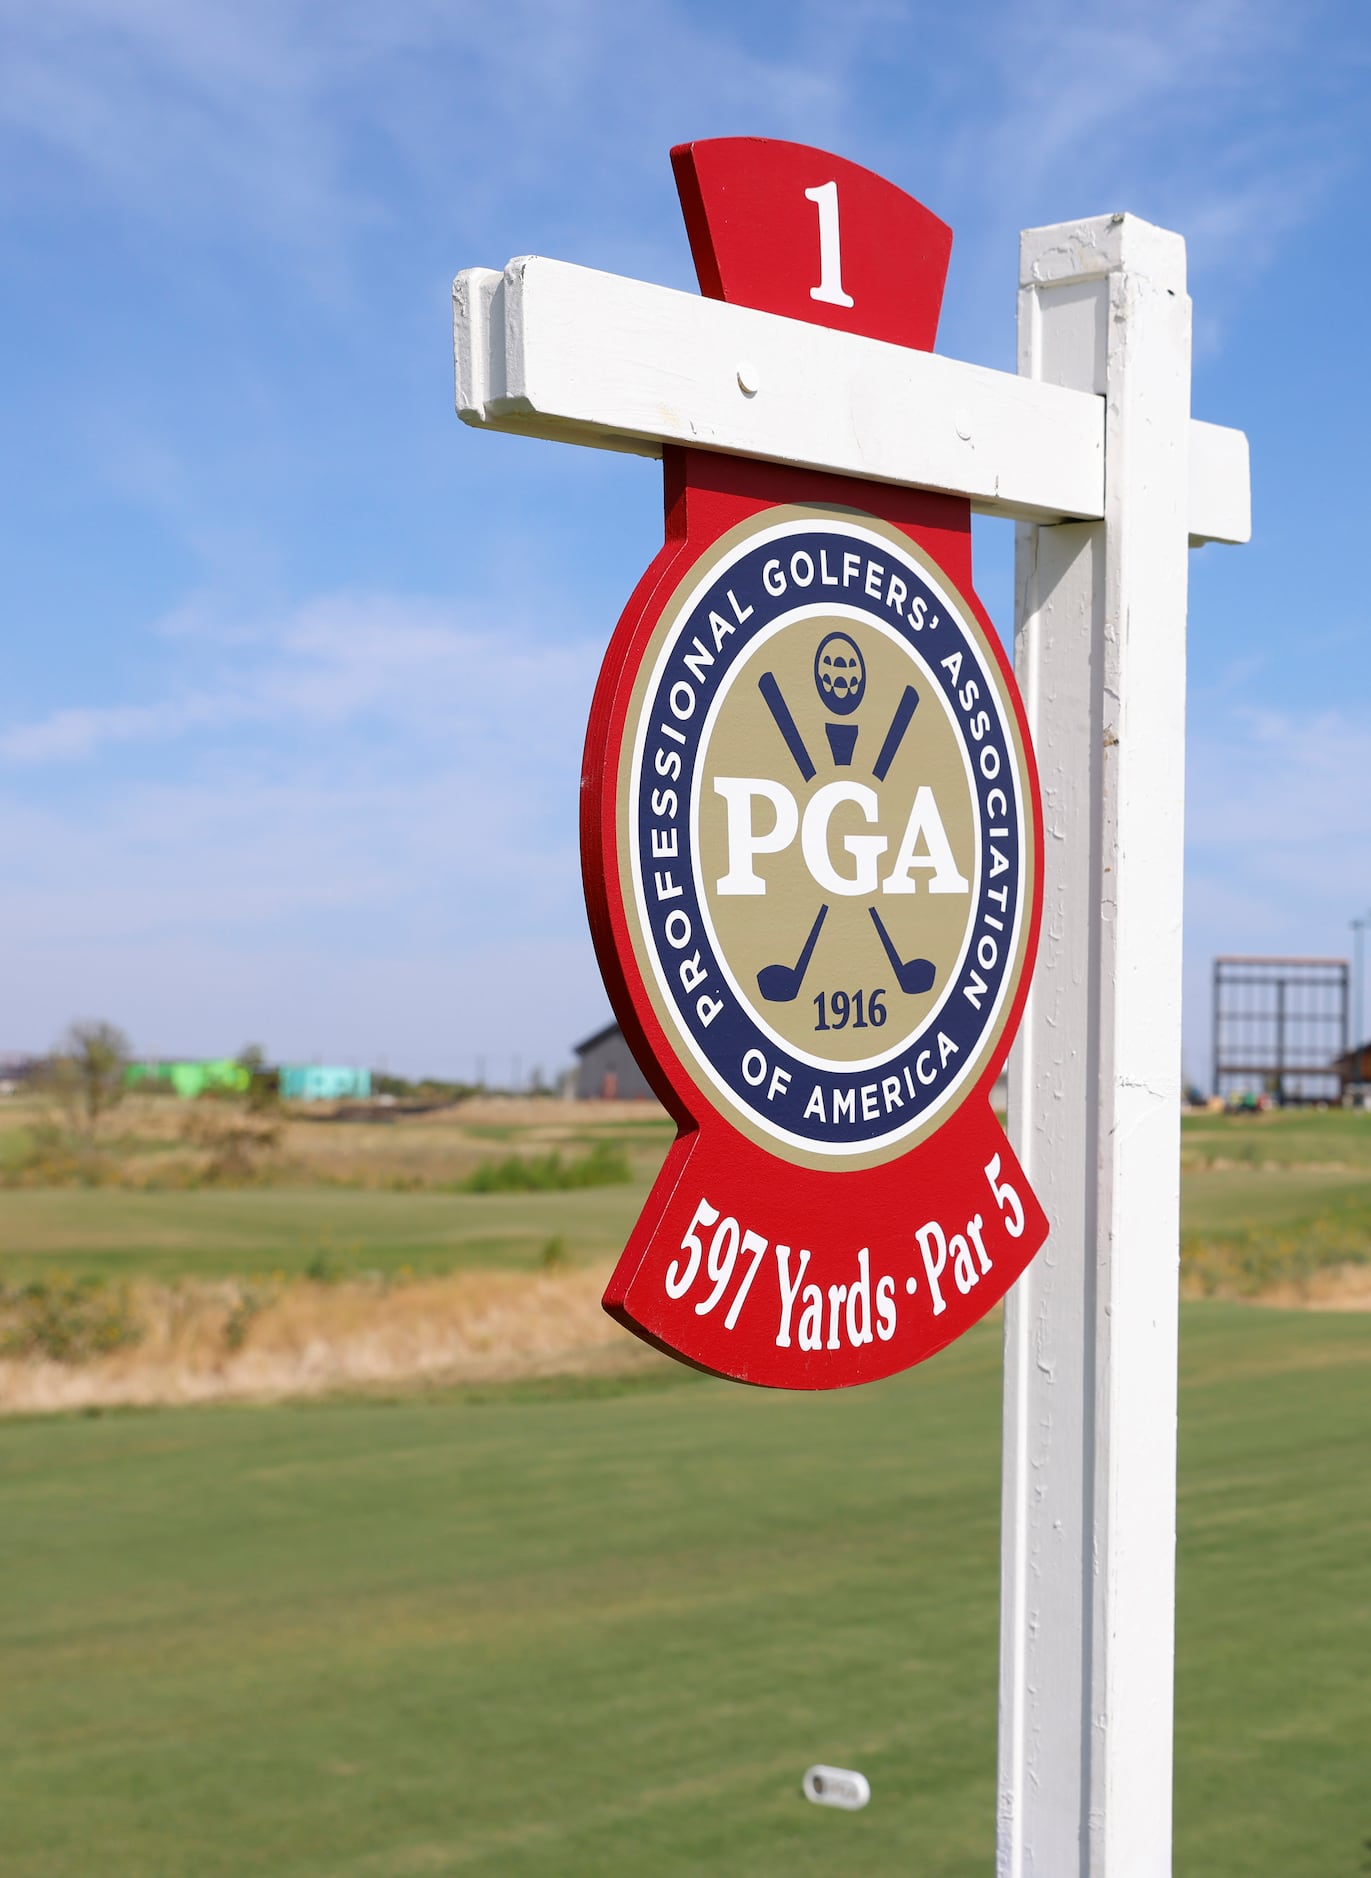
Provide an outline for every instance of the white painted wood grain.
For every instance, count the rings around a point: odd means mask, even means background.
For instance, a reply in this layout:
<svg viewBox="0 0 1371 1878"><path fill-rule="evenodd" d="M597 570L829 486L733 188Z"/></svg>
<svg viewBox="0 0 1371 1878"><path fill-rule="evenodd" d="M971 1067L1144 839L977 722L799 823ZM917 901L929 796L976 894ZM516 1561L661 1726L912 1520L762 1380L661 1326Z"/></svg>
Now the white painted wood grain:
<svg viewBox="0 0 1371 1878"><path fill-rule="evenodd" d="M482 411L489 395L489 385L492 372L492 305L503 284L503 276L497 269L471 268L458 273L453 284L454 332L454 356L457 410L466 418ZM502 331L496 335L502 341Z"/></svg>
<svg viewBox="0 0 1371 1878"><path fill-rule="evenodd" d="M1011 1127L1017 1150L1053 1225L1049 1243L1007 1299L998 1878L1160 1878L1170 1872L1180 1063L1180 969L1190 355L1182 240L1127 216L1029 231L1023 236L1019 363L1023 374L1098 392L1106 404L1107 511L1100 523L1019 530L1016 657L1041 771L1046 823L1043 936L1027 1013L1011 1063Z"/></svg>
<svg viewBox="0 0 1371 1878"><path fill-rule="evenodd" d="M1247 543L1251 537L1249 441L1242 431L1192 419L1189 428L1189 500L1187 520L1190 543L1194 547L1208 542Z"/></svg>
<svg viewBox="0 0 1371 1878"><path fill-rule="evenodd" d="M453 283L458 414L476 426L648 455L659 455L664 443L687 444L879 481L967 495L977 511L1023 519L1099 518L1105 512L1104 401L1094 390L1000 372L546 259L522 256L504 270L468 269ZM1246 539L1246 439L1213 426L1196 426L1189 533L1196 539Z"/></svg>

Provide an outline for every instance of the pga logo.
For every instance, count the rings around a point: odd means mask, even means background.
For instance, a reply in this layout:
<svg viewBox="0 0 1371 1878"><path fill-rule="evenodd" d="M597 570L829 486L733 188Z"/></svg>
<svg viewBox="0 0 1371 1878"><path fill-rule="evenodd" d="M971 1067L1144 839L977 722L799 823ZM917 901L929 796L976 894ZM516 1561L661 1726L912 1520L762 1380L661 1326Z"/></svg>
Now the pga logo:
<svg viewBox="0 0 1371 1878"><path fill-rule="evenodd" d="M1027 768L1016 717L979 620L940 572L893 526L847 513L793 509L741 527L716 545L662 612L637 679L618 783L622 884L635 952L656 1011L689 1073L750 1137L802 1165L868 1165L904 1152L940 1124L975 1083L999 1039L1023 964L1033 864L1026 832Z"/></svg>

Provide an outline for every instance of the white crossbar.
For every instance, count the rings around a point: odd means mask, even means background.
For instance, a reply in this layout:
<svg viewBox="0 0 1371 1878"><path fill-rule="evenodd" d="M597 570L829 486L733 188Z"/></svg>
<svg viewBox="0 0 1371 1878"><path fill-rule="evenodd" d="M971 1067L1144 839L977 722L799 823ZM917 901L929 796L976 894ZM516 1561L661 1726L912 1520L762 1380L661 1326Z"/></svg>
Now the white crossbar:
<svg viewBox="0 0 1371 1878"><path fill-rule="evenodd" d="M1105 516L1105 399L1101 395L972 365L544 258L520 256L502 271L468 268L454 282L457 408L464 421L480 427L657 457L664 444L690 445L876 481L968 496L976 511L1030 521L1096 520ZM1191 541L1245 541L1251 533L1247 446L1243 433L1194 422L1190 430L1187 521Z"/></svg>

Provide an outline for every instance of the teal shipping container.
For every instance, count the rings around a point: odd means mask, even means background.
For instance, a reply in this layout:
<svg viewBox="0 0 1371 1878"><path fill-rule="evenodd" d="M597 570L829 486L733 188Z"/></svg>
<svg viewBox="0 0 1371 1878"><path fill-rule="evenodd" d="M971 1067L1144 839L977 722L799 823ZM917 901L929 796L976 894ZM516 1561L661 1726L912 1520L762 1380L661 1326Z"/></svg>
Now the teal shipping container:
<svg viewBox="0 0 1371 1878"><path fill-rule="evenodd" d="M301 1101L332 1101L350 1099L369 1099L371 1094L371 1072L367 1069L342 1066L316 1065L285 1065L280 1068L280 1093L283 1099Z"/></svg>

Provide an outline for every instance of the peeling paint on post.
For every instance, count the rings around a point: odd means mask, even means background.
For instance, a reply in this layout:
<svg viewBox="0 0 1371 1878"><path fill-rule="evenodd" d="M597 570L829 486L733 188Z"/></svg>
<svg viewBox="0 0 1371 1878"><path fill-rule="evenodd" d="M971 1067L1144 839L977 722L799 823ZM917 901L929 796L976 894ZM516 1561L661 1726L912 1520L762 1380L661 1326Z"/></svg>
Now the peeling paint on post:
<svg viewBox="0 0 1371 1878"><path fill-rule="evenodd" d="M1180 1017L1190 323L1182 239L1125 216L1026 232L1020 257L1019 368L1026 376L1104 395L1107 510L1100 522L1019 529L1016 662L1040 757L1047 831L1043 955L1011 1069L1010 1132L1054 1225L1048 1246L1007 1299L998 1878L1151 1878L1170 1871L1179 1181Z"/></svg>

